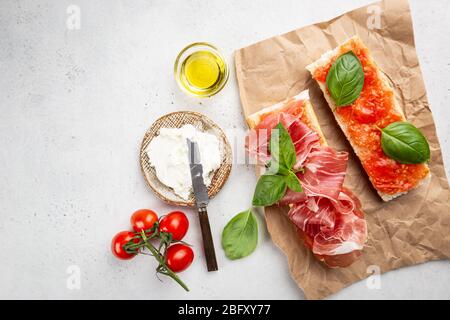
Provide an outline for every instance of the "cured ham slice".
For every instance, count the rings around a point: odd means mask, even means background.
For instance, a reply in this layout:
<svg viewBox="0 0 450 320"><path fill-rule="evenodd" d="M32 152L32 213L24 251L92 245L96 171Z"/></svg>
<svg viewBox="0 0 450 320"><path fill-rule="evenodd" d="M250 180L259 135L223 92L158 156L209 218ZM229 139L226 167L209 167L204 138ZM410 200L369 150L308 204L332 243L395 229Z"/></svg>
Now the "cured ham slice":
<svg viewBox="0 0 450 320"><path fill-rule="evenodd" d="M301 134L302 130L312 131L299 122L297 117L287 112L283 112L266 118L259 124L257 128L250 133L246 138L246 147L249 154L256 156L257 160L265 164L270 160L269 147L269 143L272 131L279 123L282 123L285 128L290 128L297 129L291 133L291 138L294 133L293 139L295 139L295 135L299 136L298 140L306 138ZM317 134L312 134L308 139L308 143L312 144L319 139ZM295 140L294 145L299 149L306 144L296 140ZM303 126L305 127L298 127Z"/></svg>
<svg viewBox="0 0 450 320"><path fill-rule="evenodd" d="M291 220L298 228L299 235L317 258L323 261L330 267L345 267L353 263L355 258L359 257L365 243L367 234L366 225L359 201L355 200L350 191L343 189L340 193L337 200L323 197L307 197L306 201L296 203L291 208L288 215Z"/></svg>
<svg viewBox="0 0 450 320"><path fill-rule="evenodd" d="M304 190L308 196L320 196L332 199L337 199L341 190L345 177L348 159L348 153L344 152L335 152L332 148L324 146L317 146L306 157L305 161L301 165L303 166L304 172L298 174Z"/></svg>
<svg viewBox="0 0 450 320"><path fill-rule="evenodd" d="M297 175L302 184L303 192L297 193L289 189L279 204L290 205L289 218L297 228L299 236L316 257L331 267L345 267L353 263L360 255L367 237L367 229L366 224L359 200L348 190L343 187L348 159L348 153L336 151L327 145L315 118L309 102L303 95L301 100L297 97L270 108L268 112L258 115L258 123L254 125L247 141L247 149L249 153L256 156L258 160L267 163L270 159L268 148L271 132L280 121L288 131L294 144L297 157L294 168L299 170Z"/></svg>
<svg viewBox="0 0 450 320"><path fill-rule="evenodd" d="M293 168L300 169L308 156L314 148L318 148L320 145L320 138L318 134L312 130L304 123L298 120L290 124L288 131L293 141L295 148L297 156L297 161Z"/></svg>
<svg viewBox="0 0 450 320"><path fill-rule="evenodd" d="M305 157L305 160L298 165L298 169L302 168L302 171L296 174L301 182L302 186L304 192L300 193L293 192L289 190L283 198L281 204L290 204L299 202L305 200L305 197L323 197L331 199L337 199L341 191L345 176L348 158L348 153L344 152L335 152L332 148L319 145L315 145Z"/></svg>

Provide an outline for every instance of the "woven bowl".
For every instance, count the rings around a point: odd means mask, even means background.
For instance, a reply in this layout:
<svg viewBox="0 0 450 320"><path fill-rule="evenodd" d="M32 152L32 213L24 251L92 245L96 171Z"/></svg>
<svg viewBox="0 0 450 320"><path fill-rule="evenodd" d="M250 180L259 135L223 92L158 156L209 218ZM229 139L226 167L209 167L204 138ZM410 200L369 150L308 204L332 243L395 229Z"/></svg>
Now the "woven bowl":
<svg viewBox="0 0 450 320"><path fill-rule="evenodd" d="M145 150L154 137L158 136L160 128L179 128L186 124L190 124L201 131L213 134L219 139L222 162L220 166L214 173L208 190L208 194L210 198L214 197L221 189L227 180L231 171L232 163L232 153L230 145L223 131L210 119L199 113L187 111L180 111L167 114L156 120L147 131L143 139L140 150L140 163L143 175L147 184L156 196L168 204L178 206L195 206L195 200L192 193L188 201L175 194L172 189L160 182L156 175L155 169L150 166L148 155Z"/></svg>

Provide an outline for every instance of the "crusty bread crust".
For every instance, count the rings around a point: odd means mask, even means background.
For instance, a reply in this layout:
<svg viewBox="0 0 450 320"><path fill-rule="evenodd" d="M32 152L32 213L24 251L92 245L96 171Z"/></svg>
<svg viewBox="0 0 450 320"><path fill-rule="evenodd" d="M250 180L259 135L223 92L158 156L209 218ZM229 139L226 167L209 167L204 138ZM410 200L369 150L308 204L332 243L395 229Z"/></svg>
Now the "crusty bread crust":
<svg viewBox="0 0 450 320"><path fill-rule="evenodd" d="M286 103L292 100L297 101L304 100L304 109L306 116L310 122L310 125L314 128L310 128L317 132L321 139L322 144L327 145L325 137L321 129L317 116L311 103L309 97L309 92L310 91L306 90L291 98L284 101L269 107L267 107L253 114L248 116L246 120L250 128L253 129L269 114L280 112L286 107Z"/></svg>
<svg viewBox="0 0 450 320"><path fill-rule="evenodd" d="M286 102L290 100L298 101L301 100L309 100L309 94L308 90L305 90L300 93L292 98L291 98L268 107L266 107L259 111L248 116L246 120L250 128L253 129L263 120L263 118L269 114L276 113L276 111L280 112L281 111L286 107Z"/></svg>
<svg viewBox="0 0 450 320"><path fill-rule="evenodd" d="M333 50L327 52L319 59L306 67L307 70L313 75L314 75L317 69L330 63L332 59L340 53L340 48L349 42L354 41L358 43L358 45L365 47L362 41L356 36L349 39ZM348 130L348 126L335 114L334 110L337 108L333 100L328 91L325 83L318 81L317 82L320 87L329 106L333 112L335 118L358 157L361 152L360 148L354 143L350 137ZM378 193L383 200L387 202L407 193L407 192L398 193L393 195L384 193L377 190ZM382 81L383 85L390 90L393 90L387 77L378 67L378 75ZM404 122L406 118L402 109L393 95L392 102L395 110L402 115ZM416 187L416 188L423 184L429 176L429 173ZM372 63L376 63L370 57ZM371 178L369 177L373 185L374 184Z"/></svg>

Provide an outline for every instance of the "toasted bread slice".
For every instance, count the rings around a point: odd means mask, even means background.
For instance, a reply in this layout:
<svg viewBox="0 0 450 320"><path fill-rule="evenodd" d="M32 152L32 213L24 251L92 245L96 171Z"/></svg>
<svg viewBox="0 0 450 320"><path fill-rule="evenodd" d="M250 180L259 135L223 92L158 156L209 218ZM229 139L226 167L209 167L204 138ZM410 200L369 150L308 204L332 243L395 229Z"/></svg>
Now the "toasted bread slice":
<svg viewBox="0 0 450 320"><path fill-rule="evenodd" d="M343 53L343 48L349 47L353 46L364 50L368 50L362 41L356 36L349 39L333 50L329 51L322 55L323 56L313 63L307 66L306 69L314 76L319 69L330 65L333 61ZM362 150L352 139L348 129L348 125L334 112L337 107L329 93L325 82L316 80L318 83L331 110L332 110L336 120L353 148L357 156L361 159ZM384 73L377 67L377 76L381 81L384 88L392 93L390 100L395 111L402 116L404 122L407 120L401 108L394 96L392 88L388 79ZM392 194L385 193L377 189L372 177L369 174L369 178L382 199L387 202L407 193L411 190L420 186L429 175L429 167L425 164L426 175L412 188L404 192L400 192ZM375 65L377 64L369 54L368 59L368 63Z"/></svg>
<svg viewBox="0 0 450 320"><path fill-rule="evenodd" d="M310 91L306 90L286 101L281 102L272 106L264 108L258 112L251 115L246 118L247 122L250 128L253 129L268 115L274 113L281 112L288 107L289 102L294 101L304 101L303 109L304 107L305 117L309 120L309 124L313 130L317 132L321 139L321 144L327 145L325 137L321 129L317 116L309 99L309 92Z"/></svg>

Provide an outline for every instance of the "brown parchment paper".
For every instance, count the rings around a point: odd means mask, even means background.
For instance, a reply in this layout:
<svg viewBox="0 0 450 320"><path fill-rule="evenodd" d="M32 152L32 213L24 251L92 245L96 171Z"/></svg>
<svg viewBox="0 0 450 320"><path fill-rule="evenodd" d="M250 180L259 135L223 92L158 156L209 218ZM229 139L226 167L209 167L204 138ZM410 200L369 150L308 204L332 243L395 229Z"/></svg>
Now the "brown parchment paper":
<svg viewBox="0 0 450 320"><path fill-rule="evenodd" d="M350 150L350 161L345 185L355 192L362 202L368 225L368 241L361 258L348 269L330 269L317 261L298 239L293 225L286 217L287 208L278 207L266 208L265 214L268 230L275 244L286 254L291 275L308 299L320 299L332 294L353 283L369 276L378 268L382 272L434 260L450 258L450 193L434 123L430 109L415 47L411 15L407 0L387 0L349 12L330 21L309 26L266 40L236 51L235 56L236 71L243 110L246 116L298 93L306 88L310 90L311 99L328 142L338 150ZM359 35L369 48L379 66L389 77L395 90L396 98L404 109L407 119L421 129L429 140L432 152L431 167L431 179L419 188L389 203L383 203L374 190L359 162L336 122L320 90L304 67L319 58L323 53L333 48L353 35ZM381 28L369 30L368 26L374 23L375 6L381 9Z"/></svg>

